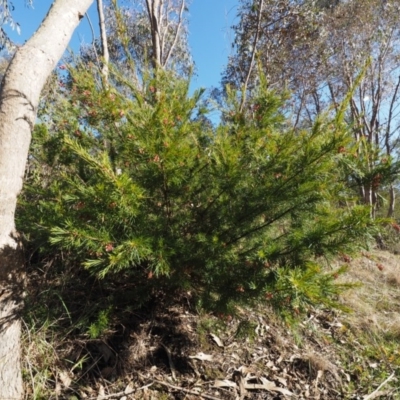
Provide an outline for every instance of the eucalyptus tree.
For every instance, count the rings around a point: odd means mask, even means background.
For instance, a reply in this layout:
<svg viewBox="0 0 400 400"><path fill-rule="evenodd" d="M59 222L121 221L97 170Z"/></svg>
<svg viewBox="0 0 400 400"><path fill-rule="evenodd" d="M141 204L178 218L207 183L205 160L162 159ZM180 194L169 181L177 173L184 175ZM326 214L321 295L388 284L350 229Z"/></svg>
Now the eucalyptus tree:
<svg viewBox="0 0 400 400"><path fill-rule="evenodd" d="M109 71L108 65L109 61L108 39L107 36L105 18L103 0L96 0L97 6L99 22L101 50L103 59L102 76L103 74L104 83L107 84Z"/></svg>
<svg viewBox="0 0 400 400"><path fill-rule="evenodd" d="M13 48L13 44L3 27L9 25L12 29L16 29L19 31L20 27L18 22L14 20L12 15L12 11L14 7L13 3L9 0L0 0L0 49L5 49L9 50ZM32 5L33 0L26 0L26 5Z"/></svg>
<svg viewBox="0 0 400 400"><path fill-rule="evenodd" d="M0 399L23 399L23 389L20 365L20 334L21 326L19 315L22 303L24 276L24 262L20 240L16 231L14 217L18 195L21 191L27 156L41 91L47 79L65 50L72 34L93 0L54 0L48 14L35 34L22 46L17 49L3 77L0 90L0 361ZM1 10L4 19L10 18L8 4L3 1Z"/></svg>
<svg viewBox="0 0 400 400"><path fill-rule="evenodd" d="M252 92L258 83L260 71L266 77L270 86L282 90L289 90L292 95L287 104L287 111L296 126L311 125L322 111L337 112L340 103L350 94L347 121L352 130L355 156L355 163L349 167L349 179L357 188L362 201L370 205L372 218L381 203L382 195L389 198L387 214L393 216L395 200L393 181L396 171L397 154L395 150L399 141L399 114L400 102L399 95L400 21L398 17L400 0L354 0L343 2L334 2L303 0L241 0L239 11L239 22L234 28L235 35L234 50L223 77L223 83L243 91L242 101L250 108Z"/></svg>
<svg viewBox="0 0 400 400"><path fill-rule="evenodd" d="M327 30L324 48L332 50L330 56L321 61L320 73L321 83L315 98L320 100L324 95L324 86L329 88L327 97L335 109L347 93L352 92L348 114L348 121L351 125L356 147L355 157L359 160L355 163L352 175L359 189L360 196L366 204L371 205L371 215L374 216L379 205L383 187L388 188L388 201L387 214L393 216L395 204L395 192L392 175L386 185L382 171L391 158L392 166L389 170L390 175L397 173L396 162L398 158L396 150L400 139L399 123L400 109L400 96L399 89L400 83L398 63L400 58L400 23L398 16L400 5L398 0L383 2L376 0L363 1L354 0L340 5L325 14Z"/></svg>
<svg viewBox="0 0 400 400"><path fill-rule="evenodd" d="M233 28L235 35L233 46L233 55L229 58L227 67L223 75L223 83L240 90L244 87L245 97L251 99L252 94L259 84L259 73L261 69L271 87L284 90L288 88L297 94L301 104L304 95L302 91L309 90L308 86L312 81L312 71L309 66L315 63L318 56L318 50L315 39L318 35L318 24L319 14L314 12L315 8L312 2L284 0L241 0L239 10L239 21Z"/></svg>
<svg viewBox="0 0 400 400"><path fill-rule="evenodd" d="M193 66L188 41L188 0L152 0L124 1L121 6L117 7L115 0L111 0L106 8L108 42L109 42L110 61L126 72L134 82L140 85L143 73L147 71L154 71L158 68L175 72L179 75L186 76L191 72Z"/></svg>

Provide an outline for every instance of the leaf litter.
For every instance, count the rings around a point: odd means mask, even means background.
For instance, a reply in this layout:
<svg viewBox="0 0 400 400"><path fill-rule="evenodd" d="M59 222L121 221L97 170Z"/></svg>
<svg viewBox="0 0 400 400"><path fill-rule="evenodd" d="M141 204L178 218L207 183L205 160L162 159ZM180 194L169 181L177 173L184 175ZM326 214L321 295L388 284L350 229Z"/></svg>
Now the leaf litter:
<svg viewBox="0 0 400 400"><path fill-rule="evenodd" d="M400 331L400 318L394 314L400 309L400 279L394 279L400 271L400 258L383 251L373 251L351 261L351 267L345 279L349 282L362 281L364 287L351 290L341 301L353 309L353 313L347 314L338 311L313 309L294 327L289 327L267 308L240 310L239 315L227 322L213 315L197 315L186 300L168 307L156 302L152 309L132 315L98 340L69 337L64 343L60 342L55 350L59 354L58 365L54 367L58 375L52 391L56 397L70 399L188 399L203 398L211 400L220 399L328 399L399 399L398 381L398 361L389 355L380 359L376 353L368 355L368 347L362 332L375 341L376 336ZM243 322L247 322L247 335L237 335ZM77 362L74 358L77 354L85 360L81 368L76 368ZM24 357L34 365L34 355ZM383 270L376 267L377 263L386 265ZM74 369L65 367L74 363ZM369 386L364 383L370 379ZM378 307L382 302L387 305Z"/></svg>

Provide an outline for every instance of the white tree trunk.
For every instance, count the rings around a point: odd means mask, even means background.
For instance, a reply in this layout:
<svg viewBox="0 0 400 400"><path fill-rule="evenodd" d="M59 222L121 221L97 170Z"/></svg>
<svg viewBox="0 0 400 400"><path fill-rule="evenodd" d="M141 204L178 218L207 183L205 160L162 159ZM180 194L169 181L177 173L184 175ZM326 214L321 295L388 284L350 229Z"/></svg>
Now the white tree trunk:
<svg viewBox="0 0 400 400"><path fill-rule="evenodd" d="M107 85L109 72L108 63L109 65L109 58L108 43L106 29L104 12L103 5L103 0L97 0L97 7L98 11L99 23L101 41L101 45L103 60L102 75L103 73L104 84Z"/></svg>
<svg viewBox="0 0 400 400"><path fill-rule="evenodd" d="M153 67L156 71L162 64L162 55L161 51L160 30L160 19L159 17L161 12L160 7L160 0L146 0L148 15L151 27L152 40L153 54L152 63L153 61Z"/></svg>
<svg viewBox="0 0 400 400"><path fill-rule="evenodd" d="M48 14L38 30L27 43L17 50L3 78L0 90L0 399L21 399L23 395L23 388L20 370L20 322L18 314L22 301L23 282L24 278L22 251L15 230L14 216L16 207L17 197L21 190L32 131L36 118L36 113L41 91L47 79L65 50L73 32L93 0L55 0Z"/></svg>

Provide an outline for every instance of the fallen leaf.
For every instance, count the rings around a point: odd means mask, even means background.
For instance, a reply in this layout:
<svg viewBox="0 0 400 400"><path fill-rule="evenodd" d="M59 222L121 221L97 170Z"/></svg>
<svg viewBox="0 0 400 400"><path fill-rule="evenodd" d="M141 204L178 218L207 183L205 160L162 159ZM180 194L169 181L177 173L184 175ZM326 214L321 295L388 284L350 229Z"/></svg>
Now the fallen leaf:
<svg viewBox="0 0 400 400"><path fill-rule="evenodd" d="M63 370L60 372L59 373L59 378L62 383L65 387L65 388L69 388L72 382L72 381L67 371Z"/></svg>
<svg viewBox="0 0 400 400"><path fill-rule="evenodd" d="M103 385L101 384L100 383L99 392L97 398L97 400L102 400L105 396L105 389Z"/></svg>
<svg viewBox="0 0 400 400"><path fill-rule="evenodd" d="M224 346L220 338L216 335L212 333L210 333L211 338L213 339L218 346L223 348Z"/></svg>
<svg viewBox="0 0 400 400"><path fill-rule="evenodd" d="M286 389L281 388L277 386L271 381L270 381L265 378L261 377L259 378L262 383L263 384L246 383L245 385L245 389L262 390L273 391L281 393L288 396L293 396L294 394L288 390ZM250 378L254 379L254 376Z"/></svg>
<svg viewBox="0 0 400 400"><path fill-rule="evenodd" d="M288 390L287 389L283 389L276 386L272 386L264 384L246 384L245 387L245 389L256 390L264 390L278 392L288 396L293 396L294 394Z"/></svg>
<svg viewBox="0 0 400 400"><path fill-rule="evenodd" d="M62 395L61 394L62 388L60 383L58 381L56 384L55 390L55 394L58 396Z"/></svg>
<svg viewBox="0 0 400 400"><path fill-rule="evenodd" d="M196 359L203 361L211 361L213 360L213 356L212 355L208 355L201 352L200 352L193 356L189 356L189 358Z"/></svg>
<svg viewBox="0 0 400 400"><path fill-rule="evenodd" d="M266 365L267 368L270 368L274 367L274 363L270 360L269 360Z"/></svg>
<svg viewBox="0 0 400 400"><path fill-rule="evenodd" d="M236 383L231 381L227 379L223 380L217 380L215 381L213 386L218 388L221 387L232 387L236 388L237 387Z"/></svg>
<svg viewBox="0 0 400 400"><path fill-rule="evenodd" d="M287 386L287 380L283 378L278 376L274 376L274 379L278 380L283 386Z"/></svg>
<svg viewBox="0 0 400 400"><path fill-rule="evenodd" d="M233 374L232 378L239 388L240 400L244 399L245 395L246 395L245 382L243 375L244 371L245 368L243 366L233 372Z"/></svg>
<svg viewBox="0 0 400 400"><path fill-rule="evenodd" d="M124 391L125 394L129 394L133 392L134 388L133 384L131 383L129 383L126 387Z"/></svg>

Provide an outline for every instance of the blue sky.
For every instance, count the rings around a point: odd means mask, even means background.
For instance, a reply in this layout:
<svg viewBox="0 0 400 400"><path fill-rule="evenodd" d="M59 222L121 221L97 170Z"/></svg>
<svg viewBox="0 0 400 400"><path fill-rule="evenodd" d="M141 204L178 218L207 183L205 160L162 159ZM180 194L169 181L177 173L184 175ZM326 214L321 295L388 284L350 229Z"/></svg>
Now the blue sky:
<svg viewBox="0 0 400 400"><path fill-rule="evenodd" d="M192 54L196 64L198 76L194 80L194 85L203 87L218 86L223 69L227 62L228 57L231 53L231 44L233 39L233 35L230 29L236 19L237 11L237 0L193 0L190 10L190 23L189 27L190 33L189 40L192 51Z"/></svg>
<svg viewBox="0 0 400 400"><path fill-rule="evenodd" d="M238 0L193 0L189 6L190 16L189 28L190 32L189 40L196 66L197 74L193 79L192 86L209 88L218 86L223 69L231 52L232 33L230 29L236 18ZM19 23L21 28L21 32L19 36L16 31L6 30L15 42L22 43L37 29L48 10L52 0L34 0L33 9L24 5L24 0L14 0L15 10L13 14L15 21ZM77 50L82 42L88 43L92 42L92 34L87 19L83 19L80 25L75 32L70 45L73 50ZM97 13L95 2L89 10L89 15L97 32Z"/></svg>

